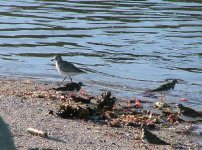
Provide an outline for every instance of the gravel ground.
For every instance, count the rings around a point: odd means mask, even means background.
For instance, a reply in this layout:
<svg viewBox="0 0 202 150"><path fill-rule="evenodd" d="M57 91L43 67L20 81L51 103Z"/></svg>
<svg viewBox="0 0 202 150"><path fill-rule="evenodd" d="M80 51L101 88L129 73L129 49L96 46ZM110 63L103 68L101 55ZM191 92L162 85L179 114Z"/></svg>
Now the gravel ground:
<svg viewBox="0 0 202 150"><path fill-rule="evenodd" d="M27 150L33 148L49 148L59 150L97 150L101 149L112 150L120 149L121 150L144 149L139 139L138 128L129 127L113 128L106 125L102 125L91 121L87 121L76 119L62 119L54 115L49 115L49 110L56 110L58 102L57 99L53 99L41 98L30 96L31 93L42 91L48 91L50 88L56 86L52 83L38 81L22 80L3 78L2 76L0 83L1 88L0 93L0 116L3 120L0 125L1 129L4 120L9 130L7 131L10 136L6 136L10 142L9 146L11 146L10 150L14 149L16 148L12 148L12 137L17 150ZM185 124L181 124L177 126L154 131L152 131L170 143L179 143L187 145L193 145L196 138L189 135L179 134L174 131L179 130L185 126ZM48 133L48 138L41 137L32 135L26 131L29 127L45 131ZM156 146L155 149L174 149L172 146ZM0 141L4 138L6 134L1 132ZM0 150L8 150L8 148L2 148L1 146Z"/></svg>

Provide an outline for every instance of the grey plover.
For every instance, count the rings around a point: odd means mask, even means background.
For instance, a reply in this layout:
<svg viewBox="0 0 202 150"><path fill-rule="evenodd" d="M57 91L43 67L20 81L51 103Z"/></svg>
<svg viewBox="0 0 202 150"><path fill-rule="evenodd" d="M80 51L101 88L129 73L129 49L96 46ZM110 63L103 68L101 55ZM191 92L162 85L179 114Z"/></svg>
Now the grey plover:
<svg viewBox="0 0 202 150"><path fill-rule="evenodd" d="M64 61L60 55L58 55L54 57L55 58L50 61L54 61L55 59L56 63L56 67L59 73L63 76L64 76L64 78L60 84L59 85L63 83L63 82L66 78L66 76L69 76L69 77L72 83L72 78L70 76L74 76L80 74L85 73L85 72L75 66L71 63L67 61Z"/></svg>
<svg viewBox="0 0 202 150"><path fill-rule="evenodd" d="M152 90L149 91L152 92L156 92L161 94L161 101L162 99L162 94L165 100L165 94L167 94L173 90L174 90L176 82L177 84L178 82L175 78L173 81L166 83L163 84L157 88L156 88Z"/></svg>
<svg viewBox="0 0 202 150"><path fill-rule="evenodd" d="M187 122L191 122L202 121L202 115L200 113L193 109L188 107L183 106L182 104L178 104L179 111L178 114L179 112L179 117L183 120Z"/></svg>

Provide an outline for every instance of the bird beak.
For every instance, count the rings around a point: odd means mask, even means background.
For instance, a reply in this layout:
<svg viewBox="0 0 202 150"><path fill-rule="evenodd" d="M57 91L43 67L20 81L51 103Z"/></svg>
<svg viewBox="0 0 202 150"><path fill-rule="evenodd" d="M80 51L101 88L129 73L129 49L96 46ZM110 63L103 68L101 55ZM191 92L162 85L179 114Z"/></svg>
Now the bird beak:
<svg viewBox="0 0 202 150"><path fill-rule="evenodd" d="M51 59L51 61L54 61L56 59Z"/></svg>

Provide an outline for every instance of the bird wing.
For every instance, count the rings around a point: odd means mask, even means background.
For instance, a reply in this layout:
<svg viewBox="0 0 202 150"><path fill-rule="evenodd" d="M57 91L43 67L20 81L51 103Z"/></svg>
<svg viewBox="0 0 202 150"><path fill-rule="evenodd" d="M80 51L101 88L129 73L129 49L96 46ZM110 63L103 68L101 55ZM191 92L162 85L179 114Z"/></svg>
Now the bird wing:
<svg viewBox="0 0 202 150"><path fill-rule="evenodd" d="M66 61L62 61L62 64L60 65L60 69L64 70L68 72L83 72L84 73L84 71L82 71L82 70L78 68L74 65L71 63Z"/></svg>
<svg viewBox="0 0 202 150"><path fill-rule="evenodd" d="M147 141L152 144L166 145L168 145L170 144L166 142L158 137L154 134L147 130L146 129L145 133L147 137Z"/></svg>
<svg viewBox="0 0 202 150"><path fill-rule="evenodd" d="M191 108L188 107L184 107L181 111L181 113L186 114L186 116L193 117L193 116L196 117L202 117L200 113L199 113L195 110Z"/></svg>
<svg viewBox="0 0 202 150"><path fill-rule="evenodd" d="M157 88L153 90L152 91L152 92L156 92L161 91L168 90L172 88L174 88L172 83L166 83Z"/></svg>

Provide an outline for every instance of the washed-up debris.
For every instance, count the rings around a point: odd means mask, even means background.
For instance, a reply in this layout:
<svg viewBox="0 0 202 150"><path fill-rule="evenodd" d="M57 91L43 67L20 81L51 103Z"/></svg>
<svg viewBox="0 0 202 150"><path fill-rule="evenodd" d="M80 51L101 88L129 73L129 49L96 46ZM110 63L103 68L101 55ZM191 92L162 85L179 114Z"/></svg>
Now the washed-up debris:
<svg viewBox="0 0 202 150"><path fill-rule="evenodd" d="M170 116L170 119L170 120L174 120L175 119L171 119L172 118L177 115L175 114L173 114L173 106L170 105L172 104L168 104L162 101L159 101L155 103L154 106L156 108L162 111L163 116L165 117L166 116Z"/></svg>
<svg viewBox="0 0 202 150"><path fill-rule="evenodd" d="M167 119L170 123L174 123L178 121L179 120L179 116L175 113L170 113L170 115L168 115Z"/></svg>
<svg viewBox="0 0 202 150"><path fill-rule="evenodd" d="M43 131L32 128L28 128L27 131L28 132L32 134L33 135L34 135L46 138L48 137L48 135L46 131Z"/></svg>
<svg viewBox="0 0 202 150"><path fill-rule="evenodd" d="M65 101L64 104L60 105L59 111L56 113L59 117L64 118L75 118L86 119L90 117L90 115L93 115L97 113L105 118L112 119L113 117L111 116L112 112L108 112L106 111L111 111L115 103L115 97L111 98L111 92L107 92L102 94L102 98L98 104L97 105L93 105L91 104L90 106L84 105L81 104L83 103L90 104L90 99L87 99L80 96L71 96L71 98L73 101L73 102L65 104ZM76 103L73 103L74 102ZM114 115L115 117L115 114Z"/></svg>
<svg viewBox="0 0 202 150"><path fill-rule="evenodd" d="M33 92L32 95L32 97L37 98L45 98L47 96L45 92Z"/></svg>
<svg viewBox="0 0 202 150"><path fill-rule="evenodd" d="M88 93L81 94L79 91L75 96L69 95L65 95L65 92L60 92L64 94L61 94L58 91L68 90L64 87L66 89L61 89L62 87L53 90L50 86L45 87L41 87L37 85L31 88L18 88L11 91L8 86L2 86L1 92L5 94L19 96L27 98L39 98L47 100L47 105L51 106L53 110L49 110L49 115L55 115L50 117L72 118L85 119L90 119L94 122L107 125L111 127L122 127L126 126L139 127L143 124L146 124L149 129L152 129L156 127L161 127L166 128L172 126L172 124L179 125L179 115L176 113L175 104L172 103L166 104L162 102L158 102L156 106L159 110L149 107L154 105L152 101L147 102L147 100L145 97L145 102L141 99L134 98L130 99L127 98L128 101L125 101L125 99L117 98L111 96L111 92L106 92L101 95L103 96L93 96ZM47 137L47 133L36 129L30 129L26 131L37 136ZM190 131L188 130L178 132L174 129L175 134L186 134L201 135L201 132ZM60 104L60 107L58 111L55 111L55 103L56 105ZM147 107L152 112L159 113L157 114L151 113L147 113ZM26 84L33 84L28 81ZM179 98L175 100L179 102ZM175 129L178 127L172 127ZM21 84L17 85L20 87ZM22 98L22 103L24 100ZM161 113L162 110L163 116ZM46 105L43 106L46 107Z"/></svg>
<svg viewBox="0 0 202 150"><path fill-rule="evenodd" d="M134 126L134 127L139 126L142 124L151 125L155 124L159 122L159 120L158 116L154 116L145 114L146 115L126 115L121 117L122 122L127 125Z"/></svg>
<svg viewBox="0 0 202 150"><path fill-rule="evenodd" d="M137 99L134 101L129 101L127 104L127 106L123 106L123 108L128 109L135 108L136 109L143 108L143 106L141 100Z"/></svg>
<svg viewBox="0 0 202 150"><path fill-rule="evenodd" d="M110 111L105 111L107 112L103 112L102 117L104 120L109 120L118 118L118 117L115 113Z"/></svg>
<svg viewBox="0 0 202 150"><path fill-rule="evenodd" d="M185 102L189 101L188 100L187 98L180 98L180 101Z"/></svg>
<svg viewBox="0 0 202 150"><path fill-rule="evenodd" d="M95 98L91 101L91 99L85 98L80 96L76 96L74 95L69 98L73 100L68 101L64 101L64 104L60 105L59 111L56 113L59 117L64 118L78 118L83 119L96 118L97 121L102 120L110 126L113 127L118 127L126 125L127 126L140 127L141 124L146 124L151 129L155 128L157 123L158 124L163 122L172 123L177 122L179 117L176 113L173 113L171 106L165 103L160 102L156 103L158 107L162 110L163 114L163 115L153 113L145 111L139 110L139 108L143 108L143 105L141 100L140 99L136 99L133 101L126 102L128 106L128 107L124 106L115 105L116 99L115 97L111 97L111 91L101 94L101 98L97 97L97 99ZM94 102L92 103L93 100L97 102L97 103ZM166 109L170 109L168 110L166 112ZM131 105L134 107L130 107Z"/></svg>
<svg viewBox="0 0 202 150"><path fill-rule="evenodd" d="M58 112L56 113L59 117L64 118L74 118L85 119L89 118L90 114L90 112L88 108L89 107L83 107L79 105L73 105L67 104L69 105L60 105L60 108Z"/></svg>
<svg viewBox="0 0 202 150"><path fill-rule="evenodd" d="M97 107L97 111L99 112L103 112L112 110L114 106L116 99L115 97L111 97L111 92L109 91L107 92L106 92L102 94L102 98L98 104Z"/></svg>
<svg viewBox="0 0 202 150"><path fill-rule="evenodd" d="M118 119L114 119L110 122L107 124L111 127L121 127L121 119L117 118Z"/></svg>
<svg viewBox="0 0 202 150"><path fill-rule="evenodd" d="M134 107L137 109L142 108L143 108L143 106L141 102L139 101L141 100L136 100L135 103Z"/></svg>
<svg viewBox="0 0 202 150"><path fill-rule="evenodd" d="M49 110L49 114L54 115L54 111L53 110Z"/></svg>
<svg viewBox="0 0 202 150"><path fill-rule="evenodd" d="M29 80L24 80L23 83L28 84L33 84L33 81Z"/></svg>
<svg viewBox="0 0 202 150"><path fill-rule="evenodd" d="M76 102L86 103L90 103L90 99L86 98L84 98L80 96L71 95L72 100Z"/></svg>
<svg viewBox="0 0 202 150"><path fill-rule="evenodd" d="M168 108L172 107L170 105L164 102L160 101L159 101L155 103L154 106L154 107L158 109Z"/></svg>

